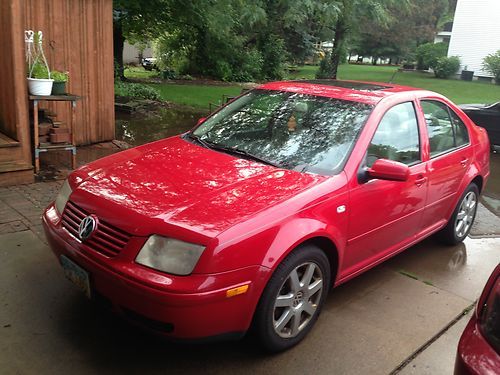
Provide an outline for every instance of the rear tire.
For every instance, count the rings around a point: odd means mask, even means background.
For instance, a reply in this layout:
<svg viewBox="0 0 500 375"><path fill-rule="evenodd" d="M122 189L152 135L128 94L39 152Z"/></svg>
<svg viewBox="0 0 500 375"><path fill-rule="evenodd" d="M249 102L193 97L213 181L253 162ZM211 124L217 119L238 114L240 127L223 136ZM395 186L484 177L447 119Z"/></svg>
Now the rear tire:
<svg viewBox="0 0 500 375"><path fill-rule="evenodd" d="M298 248L286 257L278 266L268 283L257 306L254 322L255 333L263 348L271 352L279 352L290 348L300 342L308 333L317 320L326 298L330 285L330 265L327 257L321 249L312 245L306 245Z"/></svg>
<svg viewBox="0 0 500 375"><path fill-rule="evenodd" d="M478 203L479 193L478 187L472 182L466 189L459 200L457 205L451 217L446 226L437 233L437 238L443 243L450 245L455 245L463 241L467 236L473 224L476 215Z"/></svg>

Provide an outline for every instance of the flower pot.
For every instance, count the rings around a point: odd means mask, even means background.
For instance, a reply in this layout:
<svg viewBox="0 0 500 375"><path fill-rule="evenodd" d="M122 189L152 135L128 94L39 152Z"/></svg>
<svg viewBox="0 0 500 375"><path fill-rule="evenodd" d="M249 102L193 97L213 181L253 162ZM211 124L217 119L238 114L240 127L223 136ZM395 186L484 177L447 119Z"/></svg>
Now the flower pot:
<svg viewBox="0 0 500 375"><path fill-rule="evenodd" d="M52 95L62 95L66 94L66 82L64 81L54 81L52 88Z"/></svg>
<svg viewBox="0 0 500 375"><path fill-rule="evenodd" d="M48 96L51 94L53 82L53 79L43 79L27 78L28 82L29 93L32 95Z"/></svg>

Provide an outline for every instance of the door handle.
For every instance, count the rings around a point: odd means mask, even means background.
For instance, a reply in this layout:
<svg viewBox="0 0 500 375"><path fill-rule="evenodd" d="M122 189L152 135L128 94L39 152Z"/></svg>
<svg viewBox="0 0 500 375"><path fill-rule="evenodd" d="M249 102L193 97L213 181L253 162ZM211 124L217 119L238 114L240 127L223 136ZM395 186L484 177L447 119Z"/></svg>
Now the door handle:
<svg viewBox="0 0 500 375"><path fill-rule="evenodd" d="M419 187L423 185L427 180L427 177L423 176L418 176L415 180L415 185Z"/></svg>
<svg viewBox="0 0 500 375"><path fill-rule="evenodd" d="M464 167L466 167L468 162L468 159L467 158L463 158L460 162L460 164Z"/></svg>

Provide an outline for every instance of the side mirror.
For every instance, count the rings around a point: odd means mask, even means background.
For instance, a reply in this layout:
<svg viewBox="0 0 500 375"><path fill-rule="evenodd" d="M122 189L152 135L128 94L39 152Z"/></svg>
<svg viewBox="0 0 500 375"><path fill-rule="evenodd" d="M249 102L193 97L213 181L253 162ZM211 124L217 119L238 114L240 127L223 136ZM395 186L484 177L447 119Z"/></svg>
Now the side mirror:
<svg viewBox="0 0 500 375"><path fill-rule="evenodd" d="M202 117L199 119L198 120L196 125L200 125L202 123L206 120L206 117Z"/></svg>
<svg viewBox="0 0 500 375"><path fill-rule="evenodd" d="M383 180L398 181L407 181L409 177L409 167L402 163L385 159L379 159L374 162L371 168L369 168L367 172L369 177Z"/></svg>

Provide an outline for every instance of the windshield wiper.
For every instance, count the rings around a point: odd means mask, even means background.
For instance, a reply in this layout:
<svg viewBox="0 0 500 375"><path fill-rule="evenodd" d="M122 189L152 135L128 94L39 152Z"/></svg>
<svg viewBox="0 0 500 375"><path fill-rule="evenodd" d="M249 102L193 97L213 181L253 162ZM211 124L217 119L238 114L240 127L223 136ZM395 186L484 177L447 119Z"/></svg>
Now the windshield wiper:
<svg viewBox="0 0 500 375"><path fill-rule="evenodd" d="M211 144L210 144L204 140L199 137L195 135L191 132L188 132L186 135L188 138L195 141L200 145L206 148L212 148Z"/></svg>
<svg viewBox="0 0 500 375"><path fill-rule="evenodd" d="M198 136L194 135L194 134L190 132L186 134L186 136L200 144L202 146L206 148L222 151L231 154L245 157L245 158L276 167L277 168L281 168L281 166L277 164L267 160L243 150L238 149L234 147L226 146L215 142L202 139Z"/></svg>
<svg viewBox="0 0 500 375"><path fill-rule="evenodd" d="M281 168L281 166L277 164L262 158L246 151L242 150L232 147L214 144L212 148L220 150L232 154L242 156L245 158L249 159L265 164L270 165L277 168Z"/></svg>

